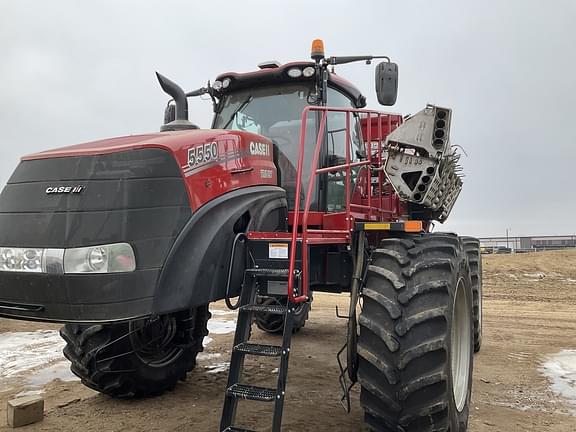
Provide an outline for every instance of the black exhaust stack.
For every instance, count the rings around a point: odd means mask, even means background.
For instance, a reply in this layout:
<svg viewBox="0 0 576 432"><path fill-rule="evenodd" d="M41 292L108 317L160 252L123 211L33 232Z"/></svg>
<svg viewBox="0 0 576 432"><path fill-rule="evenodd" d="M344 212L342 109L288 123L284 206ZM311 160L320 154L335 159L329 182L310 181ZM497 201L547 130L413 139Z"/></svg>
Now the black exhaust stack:
<svg viewBox="0 0 576 432"><path fill-rule="evenodd" d="M175 115L173 120L162 125L160 130L163 132L166 131L172 131L192 129L198 129L198 126L195 125L188 120L188 105L186 95L182 88L172 81L156 71L157 78L163 91L173 98L175 105ZM165 116L165 122L167 120Z"/></svg>

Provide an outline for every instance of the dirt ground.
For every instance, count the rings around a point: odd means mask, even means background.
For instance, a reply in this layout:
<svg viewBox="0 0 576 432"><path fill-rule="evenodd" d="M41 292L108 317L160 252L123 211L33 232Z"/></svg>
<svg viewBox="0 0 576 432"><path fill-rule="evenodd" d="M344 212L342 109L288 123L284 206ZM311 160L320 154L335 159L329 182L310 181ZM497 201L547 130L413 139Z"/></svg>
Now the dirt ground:
<svg viewBox="0 0 576 432"><path fill-rule="evenodd" d="M576 432L576 406L552 391L547 377L540 371L547 359L563 350L576 349L576 251L484 256L484 344L480 353L475 356L473 397L469 430L475 432L545 431ZM213 334L199 365L177 389L159 398L133 401L116 401L82 387L79 382L55 380L45 385L46 416L42 423L21 428L21 432L32 431L217 431L227 376L226 367L233 333ZM347 414L339 404L338 369L335 354L344 342L345 321L335 318L335 305L346 306L346 297L320 294L315 296L311 319L303 330L294 337L284 421L284 431L364 431L362 413L359 407L359 390L354 388L352 413ZM263 431L269 431L271 405L247 402L239 407L244 426ZM4 425L6 401L25 389L26 376L35 372L31 371L8 384L0 382L0 432L9 431ZM247 362L247 373L251 382L264 385L275 379L276 360L262 363ZM0 320L0 333L56 329L53 325ZM257 339L272 342L273 338L257 333ZM220 313L216 316L232 320L235 315ZM214 309L225 311L223 305L217 304Z"/></svg>

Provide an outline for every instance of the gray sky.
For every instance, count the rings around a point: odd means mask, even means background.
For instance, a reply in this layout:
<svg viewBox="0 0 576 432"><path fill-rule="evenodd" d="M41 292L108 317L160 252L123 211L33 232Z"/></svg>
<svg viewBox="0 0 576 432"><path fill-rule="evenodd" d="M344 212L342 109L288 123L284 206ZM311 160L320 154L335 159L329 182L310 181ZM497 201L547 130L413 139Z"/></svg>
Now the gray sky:
<svg viewBox="0 0 576 432"><path fill-rule="evenodd" d="M508 227L513 235L546 234L571 234L576 232L576 197L573 165L576 161L576 129L573 111L576 106L576 3L572 0L538 1L365 1L361 2L257 1L212 2L172 1L61 1L0 0L0 184L4 184L23 154L106 137L159 130L166 98L155 81L154 71L160 71L190 90L201 86L221 72L254 70L258 62L274 59L284 62L308 59L311 39L323 37L328 55L389 55L400 67L400 90L395 112L415 113L428 102L453 108L452 142L463 146L469 157L463 160L466 176L463 191L448 222L440 229L478 236L503 235ZM368 107L378 108L373 87L373 67L357 64L338 67L337 72L358 85L368 99ZM197 100L191 104L191 120L206 128L210 125L211 103Z"/></svg>

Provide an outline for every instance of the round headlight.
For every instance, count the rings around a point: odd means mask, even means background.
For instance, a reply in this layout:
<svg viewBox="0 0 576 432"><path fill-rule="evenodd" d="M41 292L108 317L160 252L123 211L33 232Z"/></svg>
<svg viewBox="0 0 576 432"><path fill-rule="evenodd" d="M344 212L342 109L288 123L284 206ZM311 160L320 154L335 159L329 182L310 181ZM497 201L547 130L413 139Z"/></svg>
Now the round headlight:
<svg viewBox="0 0 576 432"><path fill-rule="evenodd" d="M3 248L2 252L0 257L2 262L3 267L10 270L16 269L17 265L17 261L16 254L15 250L10 248Z"/></svg>
<svg viewBox="0 0 576 432"><path fill-rule="evenodd" d="M231 82L231 79L229 78L225 78L222 82L222 87L224 88L228 88Z"/></svg>
<svg viewBox="0 0 576 432"><path fill-rule="evenodd" d="M41 263L42 251L40 250L29 249L24 251L23 258L23 268L30 270L41 270Z"/></svg>
<svg viewBox="0 0 576 432"><path fill-rule="evenodd" d="M212 85L212 88L217 91L221 90L223 86L223 83L220 81L216 80Z"/></svg>
<svg viewBox="0 0 576 432"><path fill-rule="evenodd" d="M89 253L88 259L88 263L90 267L93 271L101 271L107 267L108 259L107 251L103 247L98 247L92 249Z"/></svg>
<svg viewBox="0 0 576 432"><path fill-rule="evenodd" d="M293 68L288 70L288 76L292 78L298 78L302 76L302 70L298 68Z"/></svg>
<svg viewBox="0 0 576 432"><path fill-rule="evenodd" d="M304 77L308 77L306 78L312 77L315 73L315 68L310 66L303 69L303 73Z"/></svg>

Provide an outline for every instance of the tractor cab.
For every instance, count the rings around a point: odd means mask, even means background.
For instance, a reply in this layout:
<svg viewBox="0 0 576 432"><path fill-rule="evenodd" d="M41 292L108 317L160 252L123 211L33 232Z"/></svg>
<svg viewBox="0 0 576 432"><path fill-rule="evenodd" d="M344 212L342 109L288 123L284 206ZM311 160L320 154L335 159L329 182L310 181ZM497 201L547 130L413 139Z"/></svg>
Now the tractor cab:
<svg viewBox="0 0 576 432"><path fill-rule="evenodd" d="M213 86L219 89L212 128L246 131L261 135L271 140L273 144L274 159L278 174L278 185L286 190L290 211L294 206L298 158L302 122L306 122L306 133L304 137L304 172L309 172L321 116L316 112L309 112L303 119L303 111L308 106L326 106L342 108L362 108L365 104L365 98L354 86L330 72L324 99L319 89L315 64L307 62L271 66L254 73L219 75ZM362 141L359 116L355 114L351 117L352 126L347 140L346 114L342 112L328 112L325 137L320 159L320 168L342 164L346 158L346 146L350 144L350 153L357 160L362 153ZM340 186L333 175L327 175L327 181L319 183L314 192L315 196L312 205L313 210L335 211L343 207L343 182ZM259 152L256 142L254 152Z"/></svg>
<svg viewBox="0 0 576 432"><path fill-rule="evenodd" d="M162 88L174 98L166 107L164 131L198 128L187 120L187 97L209 94L213 101L214 113L212 129L249 132L268 138L272 143L277 182L286 192L289 210L293 210L295 205L298 164L298 158L303 155L302 172L309 173L318 136L322 139L317 168L326 168L345 164L348 155L348 163L355 163L366 158L365 142L363 142L360 112L353 111L366 107L366 99L354 85L334 73L334 65L363 61L370 64L373 59L387 59L376 67L376 91L380 104L392 105L396 102L397 86L397 66L384 56L324 57L323 41L317 40L313 42L311 55L313 62L295 62L282 65L277 62L260 63L258 71L243 73L225 73L218 76L213 84L185 94L178 86L161 76L159 78ZM311 190L310 210L321 212L338 212L344 210L346 200L344 178L341 172L328 172L322 174ZM267 145L256 141L250 143L249 153L253 155L270 156L265 154ZM310 106L342 109L326 111L326 120L322 132L320 128L323 112L306 110ZM306 174L302 180L302 186L305 191L311 179ZM353 169L352 176L357 177L360 169ZM261 175L273 178L273 173L266 172ZM301 193L299 201L302 206L304 197ZM364 118L364 128L368 124Z"/></svg>

